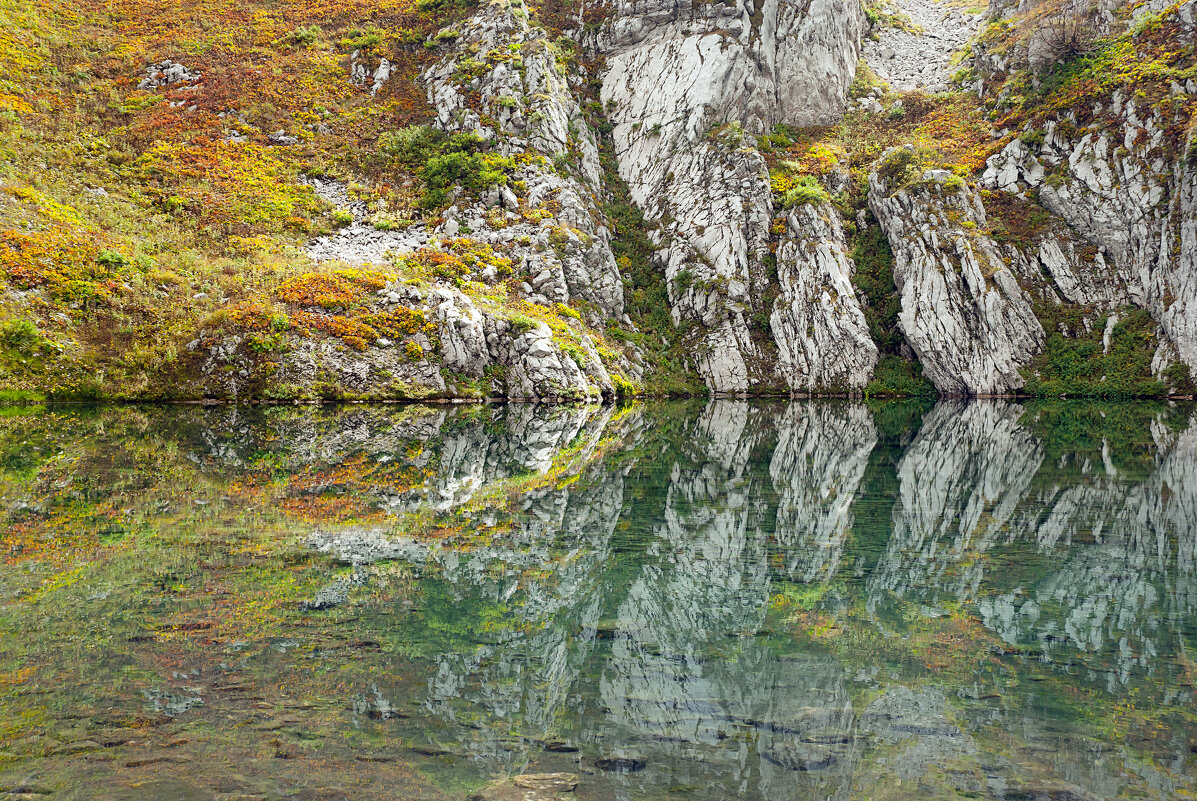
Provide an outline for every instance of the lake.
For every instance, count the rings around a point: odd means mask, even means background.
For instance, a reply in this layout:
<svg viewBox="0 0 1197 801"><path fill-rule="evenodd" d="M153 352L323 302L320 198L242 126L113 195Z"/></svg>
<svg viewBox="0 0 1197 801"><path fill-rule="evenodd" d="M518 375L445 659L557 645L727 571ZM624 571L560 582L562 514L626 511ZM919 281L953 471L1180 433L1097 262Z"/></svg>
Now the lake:
<svg viewBox="0 0 1197 801"><path fill-rule="evenodd" d="M882 799L987 798L1044 801L1194 797L1197 792L1197 410L1191 405L1143 402L748 402L721 400L605 406L35 407L0 409L0 485L4 514L0 584L0 798L232 799Z"/></svg>

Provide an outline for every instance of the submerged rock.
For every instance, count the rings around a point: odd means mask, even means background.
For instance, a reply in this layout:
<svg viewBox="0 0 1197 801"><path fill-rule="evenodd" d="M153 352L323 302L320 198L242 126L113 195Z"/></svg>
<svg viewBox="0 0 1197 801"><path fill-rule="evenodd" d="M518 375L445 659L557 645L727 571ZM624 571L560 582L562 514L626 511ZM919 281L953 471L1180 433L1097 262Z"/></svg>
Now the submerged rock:
<svg viewBox="0 0 1197 801"><path fill-rule="evenodd" d="M576 773L540 773L538 774L524 774L492 782L480 791L470 796L468 801L551 801L573 793L580 781Z"/></svg>

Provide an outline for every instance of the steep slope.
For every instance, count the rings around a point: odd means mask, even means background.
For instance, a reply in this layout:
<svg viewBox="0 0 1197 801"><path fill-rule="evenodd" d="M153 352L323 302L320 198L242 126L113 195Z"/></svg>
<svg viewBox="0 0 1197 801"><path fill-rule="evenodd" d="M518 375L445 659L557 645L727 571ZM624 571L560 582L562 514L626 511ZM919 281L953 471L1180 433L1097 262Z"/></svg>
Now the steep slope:
<svg viewBox="0 0 1197 801"><path fill-rule="evenodd" d="M780 377L776 360L750 332L753 315L770 316L765 300L772 280L765 269L774 207L767 166L753 139L778 124L807 125L831 123L840 115L856 65L863 14L858 2L820 1L804 6L787 2L766 2L755 14L745 3L649 7L621 2L596 35L592 46L605 57L601 98L609 120L620 173L647 219L660 222L656 259L667 279L675 324L690 328L699 373L715 392L744 392L781 383L796 391L835 386L859 389L868 380L869 355L850 354L842 363L824 368L793 357L803 344L786 339ZM841 316L805 302L805 289L786 284L782 305L807 307L818 341L833 338ZM838 361L829 352L818 350L815 361ZM850 307L856 302L849 291L841 302ZM847 312L855 323L863 316Z"/></svg>

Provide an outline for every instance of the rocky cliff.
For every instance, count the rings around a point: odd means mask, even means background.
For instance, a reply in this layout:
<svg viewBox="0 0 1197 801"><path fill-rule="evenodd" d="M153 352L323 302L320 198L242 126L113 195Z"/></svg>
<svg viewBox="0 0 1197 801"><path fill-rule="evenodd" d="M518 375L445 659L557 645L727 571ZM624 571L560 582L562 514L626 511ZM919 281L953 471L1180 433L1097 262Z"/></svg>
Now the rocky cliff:
<svg viewBox="0 0 1197 801"><path fill-rule="evenodd" d="M423 0L386 18L361 10L369 25L278 8L274 83L256 73L253 29L232 21L216 53L185 60L178 44L149 26L124 33L155 58L130 64L121 55L70 83L15 83L5 137L26 158L7 184L1 377L14 396L310 400L320 398L612 398L619 394L710 391L719 394L1013 394L1161 395L1191 392L1197 349L1197 170L1190 122L1197 107L1193 7L994 2L985 15L963 14L928 0L905 0L883 7L852 0L524 5L516 0L456 4ZM90 145L77 149L43 111L75 92L122 96L119 119L72 112ZM47 169L32 167L39 136ZM68 36L46 45L67 54Z"/></svg>

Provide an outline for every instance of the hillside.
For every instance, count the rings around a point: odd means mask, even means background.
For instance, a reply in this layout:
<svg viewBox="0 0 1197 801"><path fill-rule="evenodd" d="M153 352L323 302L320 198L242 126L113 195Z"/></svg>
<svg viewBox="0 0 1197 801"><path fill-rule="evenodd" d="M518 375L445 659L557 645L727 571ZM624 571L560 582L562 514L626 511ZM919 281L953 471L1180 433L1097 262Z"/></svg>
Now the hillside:
<svg viewBox="0 0 1197 801"><path fill-rule="evenodd" d="M0 10L0 391L6 399L263 400L486 398L595 399L637 394L1189 395L1197 359L1197 157L1191 125L1197 102L1194 4L1032 2L971 8L932 0L715 3L406 0L268 3L5 0Z"/></svg>

